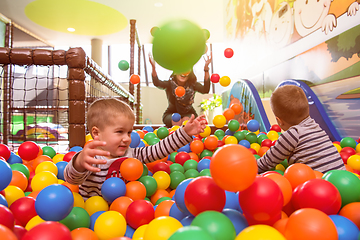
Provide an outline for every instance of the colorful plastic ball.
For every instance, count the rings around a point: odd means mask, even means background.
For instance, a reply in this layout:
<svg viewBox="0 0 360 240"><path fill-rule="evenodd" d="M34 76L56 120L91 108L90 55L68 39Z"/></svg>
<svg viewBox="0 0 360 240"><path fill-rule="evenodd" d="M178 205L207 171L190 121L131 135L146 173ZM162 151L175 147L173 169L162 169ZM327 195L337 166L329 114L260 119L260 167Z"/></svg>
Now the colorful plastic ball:
<svg viewBox="0 0 360 240"><path fill-rule="evenodd" d="M146 224L142 225L135 230L132 237L133 240L142 240L144 236L145 231L148 225L149 224Z"/></svg>
<svg viewBox="0 0 360 240"><path fill-rule="evenodd" d="M109 207L109 206L105 199L100 196L92 196L85 201L85 209L88 213L90 216L96 212L101 211L108 211Z"/></svg>
<svg viewBox="0 0 360 240"><path fill-rule="evenodd" d="M293 194L293 190L289 180L282 175L275 172L268 172L270 173L265 173L263 176L271 179L279 186L281 191L283 195L284 202L283 204L284 206L289 203L291 199Z"/></svg>
<svg viewBox="0 0 360 240"><path fill-rule="evenodd" d="M41 149L43 150L43 155L47 155L48 156L51 158L53 158L56 154L56 152L53 147L49 146L45 146Z"/></svg>
<svg viewBox="0 0 360 240"><path fill-rule="evenodd" d="M74 198L72 193L69 188L59 184L55 184L48 186L41 190L36 199L35 206L36 211L39 216L43 219L47 221L59 221L65 218L71 211L73 207L74 203Z"/></svg>
<svg viewBox="0 0 360 240"><path fill-rule="evenodd" d="M155 206L159 201L159 199L171 198L170 195L170 194L167 190L161 189L157 189L155 193L150 197L150 202Z"/></svg>
<svg viewBox="0 0 360 240"><path fill-rule="evenodd" d="M56 154L52 159L55 164L61 161L63 161L63 159L65 155L66 154L62 154L58 153L60 154Z"/></svg>
<svg viewBox="0 0 360 240"><path fill-rule="evenodd" d="M231 79L227 76L222 76L219 81L220 85L224 87L226 87L230 85L231 81Z"/></svg>
<svg viewBox="0 0 360 240"><path fill-rule="evenodd" d="M235 114L236 115L240 114L242 112L243 108L241 103L232 103L230 106L230 108L234 110Z"/></svg>
<svg viewBox="0 0 360 240"><path fill-rule="evenodd" d="M180 121L181 117L182 116L178 113L173 113L172 116L172 121L176 122Z"/></svg>
<svg viewBox="0 0 360 240"><path fill-rule="evenodd" d="M180 97L184 96L186 91L184 87L180 86L179 86L175 88L175 95L179 97Z"/></svg>
<svg viewBox="0 0 360 240"><path fill-rule="evenodd" d="M184 167L180 164L176 163L174 163L170 165L170 168L171 172L178 171L182 173L186 172L184 171Z"/></svg>
<svg viewBox="0 0 360 240"><path fill-rule="evenodd" d="M287 240L320 239L334 240L338 239L337 229L330 217L323 212L319 210L311 208L303 208L296 211L290 215L287 223L285 229L284 235Z"/></svg>
<svg viewBox="0 0 360 240"><path fill-rule="evenodd" d="M234 138L235 136L239 143L241 140L245 140L245 134L243 132L239 131L238 131L234 133Z"/></svg>
<svg viewBox="0 0 360 240"><path fill-rule="evenodd" d="M347 165L348 165L353 169L359 170L360 172L360 155L355 154L355 155L350 156L347 160Z"/></svg>
<svg viewBox="0 0 360 240"><path fill-rule="evenodd" d="M202 159L201 159L197 165L197 169L200 173L203 169L209 169L210 167L210 161L211 163L210 159L204 158Z"/></svg>
<svg viewBox="0 0 360 240"><path fill-rule="evenodd" d="M32 228L26 233L22 239L25 240L34 240L32 239L43 240L49 239L58 240L72 240L71 233L69 229L64 225L58 222L51 221L47 221L42 223L41 223Z"/></svg>
<svg viewBox="0 0 360 240"><path fill-rule="evenodd" d="M125 60L121 60L120 62L119 60L118 67L120 70L125 71L129 69L129 63Z"/></svg>
<svg viewBox="0 0 360 240"><path fill-rule="evenodd" d="M102 213L107 212L105 211L99 211L97 212L96 212L91 215L90 216L90 224L89 228L93 231L94 230L94 226L97 219Z"/></svg>
<svg viewBox="0 0 360 240"><path fill-rule="evenodd" d="M137 181L131 181L126 184L126 192L125 196L127 196L134 200L134 201L137 200L144 199L146 196L146 189L144 185L141 182Z"/></svg>
<svg viewBox="0 0 360 240"><path fill-rule="evenodd" d="M167 172L163 171L157 171L157 172L153 174L153 178L156 180L157 184L157 188L160 189L167 189L170 185L171 180L169 174Z"/></svg>
<svg viewBox="0 0 360 240"><path fill-rule="evenodd" d="M170 167L167 163L163 162L159 162L155 164L152 170L153 174L157 172L158 171L163 171L168 173L169 175L171 171L170 172Z"/></svg>
<svg viewBox="0 0 360 240"><path fill-rule="evenodd" d="M191 178L197 178L199 176L199 172L195 169L190 169L186 171L185 171L184 175L186 179Z"/></svg>
<svg viewBox="0 0 360 240"><path fill-rule="evenodd" d="M12 170L10 166L6 161L0 160L0 191L6 188L10 183L12 179Z"/></svg>
<svg viewBox="0 0 360 240"><path fill-rule="evenodd" d="M77 228L71 231L71 236L73 240L98 240L98 237L94 231L88 228L83 228Z"/></svg>
<svg viewBox="0 0 360 240"><path fill-rule="evenodd" d="M39 191L50 185L59 183L58 182L58 180L55 174L51 172L47 171L42 171L44 172L40 172L33 177L31 181L31 187L33 191Z"/></svg>
<svg viewBox="0 0 360 240"><path fill-rule="evenodd" d="M172 217L168 216L163 216L156 218L150 222L145 230L144 235L144 239L149 239L149 240L153 239L162 240L166 240L175 232L183 226L178 220Z"/></svg>
<svg viewBox="0 0 360 240"><path fill-rule="evenodd" d="M243 230L249 226L249 225L244 215L240 212L234 209L227 208L223 208L225 209L221 212L227 217L228 217L233 224L235 228L236 235L237 235Z"/></svg>
<svg viewBox="0 0 360 240"><path fill-rule="evenodd" d="M185 162L191 158L189 154L186 152L178 152L175 157L175 162L181 165L183 165Z"/></svg>
<svg viewBox="0 0 360 240"><path fill-rule="evenodd" d="M349 219L340 215L329 215L329 216L334 223L336 227L338 235L338 240L357 240L360 232L357 226Z"/></svg>
<svg viewBox="0 0 360 240"><path fill-rule="evenodd" d="M284 173L284 177L286 177L289 181L293 189L294 189L299 185L311 179L315 179L316 177L314 172L310 166L300 163L294 163L287 168Z"/></svg>
<svg viewBox="0 0 360 240"><path fill-rule="evenodd" d="M183 166L185 171L186 171L190 169L197 169L198 162L196 160L190 159L186 161Z"/></svg>
<svg viewBox="0 0 360 240"><path fill-rule="evenodd" d="M228 122L228 127L230 131L235 132L239 129L240 125L240 124L237 120L233 119Z"/></svg>
<svg viewBox="0 0 360 240"><path fill-rule="evenodd" d="M73 208L69 214L63 219L59 222L61 223L68 227L70 231L71 231L77 228L89 228L90 226L90 217L89 215L84 208L78 207L73 207Z"/></svg>
<svg viewBox="0 0 360 240"><path fill-rule="evenodd" d="M119 212L113 211L109 211L102 213L97 219L94 226L94 231L99 238L100 239L109 239L117 237L124 236L124 235L126 231L126 221L124 217Z"/></svg>
<svg viewBox="0 0 360 240"><path fill-rule="evenodd" d="M277 124L273 124L270 129L271 130L278 132L281 132L281 129L279 125Z"/></svg>
<svg viewBox="0 0 360 240"><path fill-rule="evenodd" d="M8 146L4 144L0 143L0 156L4 158L6 161L10 158L11 152Z"/></svg>
<svg viewBox="0 0 360 240"><path fill-rule="evenodd" d="M260 125L258 121L254 119L250 120L247 123L247 127L249 131L254 132L258 131L260 127Z"/></svg>
<svg viewBox="0 0 360 240"><path fill-rule="evenodd" d="M25 141L27 142L24 142L19 146L18 151L19 156L24 160L25 160L29 161L34 159L38 156L40 149L39 151L39 147L35 142L29 141Z"/></svg>
<svg viewBox="0 0 360 240"><path fill-rule="evenodd" d="M175 204L176 205L174 200L171 200L171 198L165 197L164 198L160 198L157 202L160 202L154 206L156 206L154 214L154 217L157 218L163 216L169 216L170 211L171 207Z"/></svg>
<svg viewBox="0 0 360 240"><path fill-rule="evenodd" d="M205 52L206 42L203 30L196 24L184 19L173 20L166 23L160 27L161 31L157 31L153 39L153 46L152 50L154 59L159 65L176 73L182 73L190 70L198 61Z"/></svg>
<svg viewBox="0 0 360 240"><path fill-rule="evenodd" d="M139 83L140 83L140 76L136 74L132 74L130 77L130 83L134 84L135 85Z"/></svg>
<svg viewBox="0 0 360 240"><path fill-rule="evenodd" d="M225 132L221 129L216 129L214 133L214 134L218 139L222 139L225 135Z"/></svg>
<svg viewBox="0 0 360 240"><path fill-rule="evenodd" d="M126 187L125 182L121 179L117 177L112 177L107 179L106 179L101 188L101 193L104 199L107 201L111 203L112 202L117 198L125 195L126 191Z"/></svg>
<svg viewBox="0 0 360 240"><path fill-rule="evenodd" d="M199 134L200 136L204 138L205 137L209 136L211 134L211 130L210 126L206 125L206 126L203 132Z"/></svg>
<svg viewBox="0 0 360 240"><path fill-rule="evenodd" d="M23 162L23 161L19 156L12 152L11 152L10 156L7 160L8 163L11 164L18 164L18 163L22 164ZM5 158L4 159L5 161Z"/></svg>
<svg viewBox="0 0 360 240"><path fill-rule="evenodd" d="M214 73L214 74L211 75L210 79L212 83L218 83L220 78L219 74Z"/></svg>
<svg viewBox="0 0 360 240"><path fill-rule="evenodd" d="M232 57L234 53L233 49L229 48L226 48L224 51L224 56L227 58L231 58Z"/></svg>
<svg viewBox="0 0 360 240"><path fill-rule="evenodd" d="M138 159L132 158L128 158L124 160L120 166L120 173L123 178L129 181L133 181L138 179L142 176L143 170L143 164Z"/></svg>
<svg viewBox="0 0 360 240"><path fill-rule="evenodd" d="M135 131L133 130L131 133L130 138L131 136L131 140L130 147L132 148L136 148L139 144L141 139L139 134Z"/></svg>
<svg viewBox="0 0 360 240"><path fill-rule="evenodd" d="M158 138L163 139L169 135L169 131L168 128L164 127L159 127L157 130L157 134Z"/></svg>
<svg viewBox="0 0 360 240"><path fill-rule="evenodd" d="M250 148L251 144L248 140L245 139L240 141L239 142L238 144L246 148Z"/></svg>
<svg viewBox="0 0 360 240"><path fill-rule="evenodd" d="M172 172L169 176L170 176L171 183L170 181L170 188L172 189L176 189L179 184L186 179L185 174L181 172L177 171Z"/></svg>
<svg viewBox="0 0 360 240"><path fill-rule="evenodd" d="M267 137L271 140L273 141L278 139L279 137L278 132L274 131L275 130L271 130L267 133Z"/></svg>
<svg viewBox="0 0 360 240"><path fill-rule="evenodd" d="M70 151L64 155L63 160L63 161L70 162L70 161L72 158L77 152L73 151Z"/></svg>
<svg viewBox="0 0 360 240"><path fill-rule="evenodd" d="M190 148L190 144L187 144L177 150L177 152L183 152L190 153L191 152Z"/></svg>
<svg viewBox="0 0 360 240"><path fill-rule="evenodd" d="M185 226L181 228L180 228L169 237L168 240L181 240L185 239L190 240L208 240L213 239L211 235L206 231L199 227L195 226Z"/></svg>
<svg viewBox="0 0 360 240"><path fill-rule="evenodd" d="M185 195L185 191L187 188L187 187L189 184L193 179L187 179L183 181L177 186L174 196L175 202L177 206L180 210L181 211L186 215L191 215L191 214L187 208L185 204L184 195Z"/></svg>
<svg viewBox="0 0 360 240"><path fill-rule="evenodd" d="M223 114L225 117L227 121L229 121L233 119L234 119L235 115L235 114L234 110L230 108L226 108L223 112ZM235 130L230 130L232 131L236 131L237 129Z"/></svg>
<svg viewBox="0 0 360 240"><path fill-rule="evenodd" d="M340 145L342 148L346 147L350 147L354 149L356 148L357 143L353 138L349 137L345 137L340 141Z"/></svg>
<svg viewBox="0 0 360 240"><path fill-rule="evenodd" d="M345 217L350 220L359 228L360 226L360 202L353 202L348 204L347 204L340 209L339 215Z"/></svg>
<svg viewBox="0 0 360 240"><path fill-rule="evenodd" d="M145 200L135 200L134 202L130 204L127 210L126 215L126 220L129 225L133 228L136 229L142 225L150 223L154 218L154 210L153 205L149 202Z"/></svg>
<svg viewBox="0 0 360 240"><path fill-rule="evenodd" d="M10 206L11 208L12 203L17 200L25 196L23 189L22 191L18 186L8 185L4 190L5 194L4 195L9 207Z"/></svg>
<svg viewBox="0 0 360 240"><path fill-rule="evenodd" d="M173 217L180 221L187 216L187 215L182 212L175 203L175 204L172 205L169 211L169 216Z"/></svg>
<svg viewBox="0 0 360 240"><path fill-rule="evenodd" d="M200 140L195 140L190 143L190 147L191 151L197 154L201 153L204 149L204 147L205 147L203 142Z"/></svg>
<svg viewBox="0 0 360 240"><path fill-rule="evenodd" d="M61 161L59 162L58 162L55 164L57 168L58 171L57 176L58 179L65 180L64 177L64 170L68 163L69 162Z"/></svg>
<svg viewBox="0 0 360 240"><path fill-rule="evenodd" d="M11 166L10 166L13 171L17 171L21 172L25 175L28 180L30 176L30 172L28 167L21 163L13 163L15 164L11 164Z"/></svg>
<svg viewBox="0 0 360 240"><path fill-rule="evenodd" d="M226 123L226 119L224 115L216 115L213 120L213 125L214 123L215 127L220 128L224 127L224 126Z"/></svg>
<svg viewBox="0 0 360 240"><path fill-rule="evenodd" d="M40 172L47 171L51 172L55 175L59 174L58 173L58 169L56 165L56 164L51 161L45 161L40 163L39 163L35 170L35 174L38 174Z"/></svg>
<svg viewBox="0 0 360 240"><path fill-rule="evenodd" d="M31 218L28 222L25 227L25 229L29 231L29 230L38 225L41 223L46 222L46 221L42 219L37 215L35 217Z"/></svg>
<svg viewBox="0 0 360 240"><path fill-rule="evenodd" d="M211 135L207 137L206 137L204 141L204 144L205 148L212 151L216 149L218 145L218 141L217 137L213 136L215 135Z"/></svg>
<svg viewBox="0 0 360 240"><path fill-rule="evenodd" d="M5 240L17 240L19 239L17 235L16 235L14 231L5 226L1 224L0 225L0 236L2 236L2 239Z"/></svg>
<svg viewBox="0 0 360 240"><path fill-rule="evenodd" d="M111 203L109 210L116 211L120 213L124 216L126 216L126 212L128 207L133 201L132 199L126 196L122 196L117 198Z"/></svg>
<svg viewBox="0 0 360 240"><path fill-rule="evenodd" d="M7 207L3 205L0 205L0 225L2 225L12 230L15 224L15 219L14 215L11 210Z"/></svg>
<svg viewBox="0 0 360 240"><path fill-rule="evenodd" d="M19 187L22 191L25 191L27 188L28 184L28 180L24 173L23 173L19 171L13 171L12 175L12 179L9 185L15 186Z"/></svg>
<svg viewBox="0 0 360 240"><path fill-rule="evenodd" d="M271 226L262 224L257 224L259 225L255 225L247 227L242 231L238 234L235 240L249 240L247 239L259 240L263 239L270 240L286 240L285 238L278 230Z"/></svg>
<svg viewBox="0 0 360 240"><path fill-rule="evenodd" d="M157 188L157 181L151 176L142 176L138 181L142 183L145 186L146 190L146 196L149 197L153 195L156 192Z"/></svg>
<svg viewBox="0 0 360 240"><path fill-rule="evenodd" d="M211 174L214 180L219 186L225 190L231 191L235 192L244 190L252 184L258 172L256 160L249 150L244 147L240 145L234 145L230 144L224 146L216 151L212 157L210 167Z"/></svg>
<svg viewBox="0 0 360 240"><path fill-rule="evenodd" d="M327 172L323 175L322 179L326 180L333 184L339 191L341 196L342 206L343 207L348 204L354 202L359 202L360 200L360 180L357 176L350 172L345 170L332 170Z"/></svg>

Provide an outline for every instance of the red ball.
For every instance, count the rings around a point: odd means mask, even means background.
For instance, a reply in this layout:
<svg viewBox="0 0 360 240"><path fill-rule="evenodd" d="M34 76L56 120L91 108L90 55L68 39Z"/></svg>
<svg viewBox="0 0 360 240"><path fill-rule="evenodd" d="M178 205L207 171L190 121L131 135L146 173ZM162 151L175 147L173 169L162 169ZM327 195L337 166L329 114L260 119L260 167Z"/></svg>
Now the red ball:
<svg viewBox="0 0 360 240"><path fill-rule="evenodd" d="M224 51L224 56L227 58L231 58L233 56L234 52L231 48L226 48Z"/></svg>
<svg viewBox="0 0 360 240"><path fill-rule="evenodd" d="M195 216L202 212L211 210L221 212L225 205L226 201L226 197L225 190L219 187L211 177L206 176L202 176L195 179L189 183L185 190L184 197L184 201L186 206L190 213Z"/></svg>
<svg viewBox="0 0 360 240"><path fill-rule="evenodd" d="M271 140L269 139L265 139L261 142L261 146L264 147L264 146L270 148L273 144Z"/></svg>
<svg viewBox="0 0 360 240"><path fill-rule="evenodd" d="M218 83L220 79L220 78L219 74L213 73L215 74L212 74L210 79L212 83Z"/></svg>
<svg viewBox="0 0 360 240"><path fill-rule="evenodd" d="M19 156L24 160L29 161L35 159L38 155L40 150L38 145L34 142L30 141L25 141L27 142L24 142L19 146L18 151Z"/></svg>
<svg viewBox="0 0 360 240"><path fill-rule="evenodd" d="M355 148L354 150L352 147L345 147L341 149L340 153L346 152L347 153L351 156L352 155L356 154Z"/></svg>
<svg viewBox="0 0 360 240"><path fill-rule="evenodd" d="M22 239L23 240L47 240L51 239L52 240L72 240L71 233L69 229L64 225L58 222L52 221L47 221L42 223L41 223L32 228L26 233Z"/></svg>
<svg viewBox="0 0 360 240"><path fill-rule="evenodd" d="M0 156L1 156L6 160L8 160L11 154L11 152L7 145L3 144L0 144Z"/></svg>
<svg viewBox="0 0 360 240"><path fill-rule="evenodd" d="M158 171L164 171L168 173L169 175L171 172L170 168L168 164L164 162L159 162L155 164L152 170L153 174L154 173Z"/></svg>
<svg viewBox="0 0 360 240"><path fill-rule="evenodd" d="M254 155L258 153L257 152L255 149L252 148L247 149Z"/></svg>
<svg viewBox="0 0 360 240"><path fill-rule="evenodd" d="M3 225L11 230L12 230L15 224L15 219L13 214L11 210L5 206L0 204L0 225Z"/></svg>
<svg viewBox="0 0 360 240"><path fill-rule="evenodd" d="M337 214L341 207L341 196L339 190L330 182L323 179L311 179L299 185L294 189L291 201L295 209L308 208L314 208L319 210L329 215Z"/></svg>
<svg viewBox="0 0 360 240"><path fill-rule="evenodd" d="M35 199L30 197L23 197L16 200L11 204L10 209L12 212L15 218L21 225L21 226L25 227L29 220L31 220L35 215L36 217L37 213L35 209Z"/></svg>
<svg viewBox="0 0 360 240"><path fill-rule="evenodd" d="M183 165L187 160L191 159L191 155L190 157L189 153L185 152L178 152L175 156L175 163L177 163L181 165Z"/></svg>
<svg viewBox="0 0 360 240"><path fill-rule="evenodd" d="M15 225L13 231L13 232L17 237L18 239L22 239L23 237L27 232L27 231L23 226L19 225Z"/></svg>
<svg viewBox="0 0 360 240"><path fill-rule="evenodd" d="M346 163L347 165L347 162L348 158L352 155L350 154L349 153L345 151L346 152L340 152L340 155L345 165Z"/></svg>
<svg viewBox="0 0 360 240"><path fill-rule="evenodd" d="M72 158L77 152L73 151L69 151L71 152L66 153L63 158L63 161L70 162L70 161Z"/></svg>
<svg viewBox="0 0 360 240"><path fill-rule="evenodd" d="M127 209L126 214L126 220L128 225L135 229L145 224L147 224L151 222L154 218L154 210L153 206L149 201L143 200L136 200L130 204Z"/></svg>
<svg viewBox="0 0 360 240"><path fill-rule="evenodd" d="M271 126L270 130L273 130L277 132L281 132L281 129L279 125L275 124Z"/></svg>
<svg viewBox="0 0 360 240"><path fill-rule="evenodd" d="M135 74L132 74L130 77L130 82L135 85L136 84L140 83L140 76Z"/></svg>

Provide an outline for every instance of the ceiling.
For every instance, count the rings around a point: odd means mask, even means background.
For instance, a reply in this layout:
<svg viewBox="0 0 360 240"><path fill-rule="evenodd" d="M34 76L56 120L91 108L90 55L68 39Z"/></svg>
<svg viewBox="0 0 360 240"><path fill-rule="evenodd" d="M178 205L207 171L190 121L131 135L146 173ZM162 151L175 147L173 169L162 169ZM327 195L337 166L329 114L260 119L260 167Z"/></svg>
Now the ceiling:
<svg viewBox="0 0 360 240"><path fill-rule="evenodd" d="M175 18L180 19L187 19L197 24L203 29L207 29L210 33L210 37L207 41L212 43L219 42L223 42L224 30L224 0L126 0L63 0L59 1L47 0L0 0L0 13L11 20L15 23L44 40L53 46L70 46L91 45L91 39L101 39L104 45L117 44L128 44L130 33L130 19L135 19L138 33L142 44L153 42L150 31L154 26L160 26L170 20ZM20 31L15 31L14 42L14 46L24 46L41 45L35 38L27 36ZM77 29L72 33L66 30L60 31L59 23L76 23ZM97 9L106 8L120 18L113 18L109 13L98 17ZM95 24L91 21L101 22L99 30L107 28L108 32L94 32ZM57 3L61 2L63 6L46 6L50 2ZM88 4L94 8L87 9ZM120 24L114 24L117 20ZM42 15L42 19L38 18Z"/></svg>

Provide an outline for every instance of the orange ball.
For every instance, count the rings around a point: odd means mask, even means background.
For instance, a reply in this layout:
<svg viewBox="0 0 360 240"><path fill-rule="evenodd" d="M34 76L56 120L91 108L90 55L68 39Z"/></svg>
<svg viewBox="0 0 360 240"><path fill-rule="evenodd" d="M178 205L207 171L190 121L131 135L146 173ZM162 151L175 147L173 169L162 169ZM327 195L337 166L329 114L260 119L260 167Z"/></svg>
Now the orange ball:
<svg viewBox="0 0 360 240"><path fill-rule="evenodd" d="M329 216L323 212L317 209L311 208L303 208L298 210L291 214L286 225L284 237L288 240L316 240L321 239L334 240L338 240L338 235L337 230L335 225Z"/></svg>
<svg viewBox="0 0 360 240"><path fill-rule="evenodd" d="M269 150L269 147L263 146L264 147L260 147L260 149L258 151L257 155L261 156L260 157L264 155L266 152L267 151Z"/></svg>
<svg viewBox="0 0 360 240"><path fill-rule="evenodd" d="M128 159L124 160L120 166L120 170L121 176L125 179L129 181L133 181L138 179L142 176L143 170L143 164L138 159L132 158L126 158Z"/></svg>
<svg viewBox="0 0 360 240"><path fill-rule="evenodd" d="M159 199L163 197L170 197L170 196L169 192L164 189L157 189L156 191L150 198L152 204L153 204L154 206L158 199Z"/></svg>
<svg viewBox="0 0 360 240"><path fill-rule="evenodd" d="M135 85L136 84L140 83L140 76L135 74L132 74L130 77L130 82Z"/></svg>
<svg viewBox="0 0 360 240"><path fill-rule="evenodd" d="M28 185L28 180L24 173L21 173L23 172L13 170L12 173L12 177L11 181L9 185L16 186L20 188L24 193Z"/></svg>
<svg viewBox="0 0 360 240"><path fill-rule="evenodd" d="M185 95L185 91L186 91L184 87L180 86L179 86L175 88L175 95L179 97L181 97Z"/></svg>
<svg viewBox="0 0 360 240"><path fill-rule="evenodd" d="M126 217L126 212L128 207L133 201L130 197L126 196L122 196L117 198L111 203L109 211L110 210L116 211L120 213L125 217Z"/></svg>
<svg viewBox="0 0 360 240"><path fill-rule="evenodd" d="M351 202L353 203L349 203L342 207L339 213L339 215L340 215L349 219L359 228L360 228L360 202Z"/></svg>
<svg viewBox="0 0 360 240"><path fill-rule="evenodd" d="M38 191L33 191L27 196L30 197L31 197L36 200L37 196L40 192L40 190L36 190Z"/></svg>
<svg viewBox="0 0 360 240"><path fill-rule="evenodd" d="M72 240L98 240L98 238L94 231L89 228L81 227L82 228L77 228L71 231L71 234Z"/></svg>
<svg viewBox="0 0 360 240"><path fill-rule="evenodd" d="M132 181L126 184L126 191L125 195L135 201L136 200L143 200L146 196L146 189L142 182L136 181Z"/></svg>
<svg viewBox="0 0 360 240"><path fill-rule="evenodd" d="M200 140L195 140L191 142L190 145L190 150L195 153L198 154L200 154L204 149L204 143Z"/></svg>
<svg viewBox="0 0 360 240"><path fill-rule="evenodd" d="M288 179L293 189L295 189L298 185L303 183L307 181L308 180L317 178L312 168L307 165L300 163L295 163L286 168L285 172L284 173L284 177Z"/></svg>
<svg viewBox="0 0 360 240"><path fill-rule="evenodd" d="M172 200L165 200L158 204L158 205L155 210L155 218L163 216L169 216L170 209L173 205L176 202Z"/></svg>
<svg viewBox="0 0 360 240"><path fill-rule="evenodd" d="M144 131L140 130L136 131L136 133L138 133L141 139L144 139L145 133Z"/></svg>
<svg viewBox="0 0 360 240"><path fill-rule="evenodd" d="M255 158L251 152L246 148L240 145L236 144L227 144L215 151L212 157L210 164L210 172L212 177L218 186L225 190L235 192L244 190L250 186L254 181L257 175L258 171L257 163Z"/></svg>
<svg viewBox="0 0 360 240"><path fill-rule="evenodd" d="M78 193L79 191L79 185L74 185L67 182L64 182L61 184L67 187L73 192Z"/></svg>
<svg viewBox="0 0 360 240"><path fill-rule="evenodd" d="M45 155L40 155L34 159L32 164L32 168L35 169L36 169L36 168L41 162L48 161L52 161L52 160L49 156Z"/></svg>
<svg viewBox="0 0 360 240"><path fill-rule="evenodd" d="M279 186L283 195L284 201L283 206L290 202L292 196L292 192L293 192L291 184L290 184L289 180L282 175L277 173L266 173L268 174L264 174L263 176L271 179Z"/></svg>
<svg viewBox="0 0 360 240"><path fill-rule="evenodd" d="M314 170L315 175L317 179L321 179L324 174L322 172Z"/></svg>
<svg viewBox="0 0 360 240"><path fill-rule="evenodd" d="M235 115L235 114L234 110L230 108L226 108L223 112L223 114L225 117L227 121L229 121L233 119L234 119Z"/></svg>
<svg viewBox="0 0 360 240"><path fill-rule="evenodd" d="M218 141L217 137L213 136L215 135L211 135L207 137L206 137L204 141L204 144L205 148L211 151L215 150L218 146Z"/></svg>
<svg viewBox="0 0 360 240"><path fill-rule="evenodd" d="M230 110L231 108L234 112L236 116L237 115L241 113L243 109L241 102L240 104L238 103L234 103L230 105Z"/></svg>
<svg viewBox="0 0 360 240"><path fill-rule="evenodd" d="M4 225L0 224L0 235L2 240L18 240L18 239L14 232L10 229Z"/></svg>
<svg viewBox="0 0 360 240"><path fill-rule="evenodd" d="M278 231L284 235L286 227L287 221L288 223L288 218L282 218L280 219L274 223L273 227L278 230Z"/></svg>
<svg viewBox="0 0 360 240"><path fill-rule="evenodd" d="M189 152L190 158L191 159L195 160L195 161L199 162L199 157L196 153L192 152Z"/></svg>

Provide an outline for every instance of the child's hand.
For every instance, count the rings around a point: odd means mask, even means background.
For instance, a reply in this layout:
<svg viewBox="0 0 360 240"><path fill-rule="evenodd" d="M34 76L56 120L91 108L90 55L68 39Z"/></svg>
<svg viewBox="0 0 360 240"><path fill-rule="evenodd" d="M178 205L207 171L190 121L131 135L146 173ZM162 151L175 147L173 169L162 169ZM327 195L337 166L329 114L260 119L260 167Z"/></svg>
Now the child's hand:
<svg viewBox="0 0 360 240"><path fill-rule="evenodd" d="M196 118L195 117L193 114L191 117L185 125L184 129L187 134L191 136L200 134L200 133L204 132L205 127L207 122L205 118L205 115L201 115Z"/></svg>
<svg viewBox="0 0 360 240"><path fill-rule="evenodd" d="M111 154L107 151L105 151L98 148L106 145L106 142L100 141L98 139L94 138L95 139L86 144L75 160L73 164L75 169L80 172L84 172L86 170L94 172L99 172L100 170L99 168L92 166L95 164L104 164L108 161L102 159L98 159L94 158L96 155L101 156L108 156Z"/></svg>

